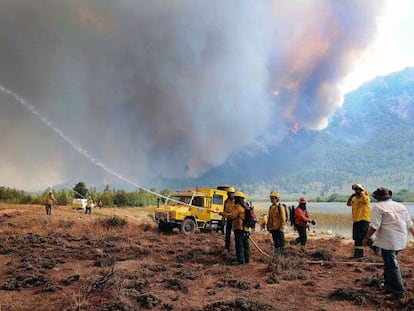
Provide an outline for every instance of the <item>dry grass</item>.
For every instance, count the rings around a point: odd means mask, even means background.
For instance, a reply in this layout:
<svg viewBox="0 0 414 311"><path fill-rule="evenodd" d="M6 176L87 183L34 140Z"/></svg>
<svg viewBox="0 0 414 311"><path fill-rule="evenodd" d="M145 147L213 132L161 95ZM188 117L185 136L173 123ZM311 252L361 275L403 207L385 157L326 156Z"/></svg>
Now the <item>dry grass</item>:
<svg viewBox="0 0 414 311"><path fill-rule="evenodd" d="M0 213L6 219L14 215L19 214L18 218L14 220L14 225L2 229L4 233L16 231L14 226L18 226L22 233L35 233L41 235L48 235L52 233L67 234L78 236L88 235L92 235L96 236L109 234L113 231L126 236L136 236L137 232L154 230L155 226L151 220L148 209L137 209L127 208L123 209L119 208L109 209L94 209L91 215L86 215L81 211L64 206L60 206L53 208L51 217L46 215L42 206L34 205L18 205L16 209L5 208L9 205L0 204Z"/></svg>
<svg viewBox="0 0 414 311"><path fill-rule="evenodd" d="M178 234L159 234L155 225L148 217L149 210L139 209L94 209L90 216L63 206L52 210L52 217L47 217L42 206L0 205L0 306L6 310L137 310L143 309L164 310L242 310L236 299L240 296L258 298L283 311L297 305L297 301L306 301L306 310L320 310L321 306L332 311L347 310L357 310L353 301L329 299L329 294L341 288L363 289L367 293L363 296L364 310L375 310L387 303L380 288L366 285L365 279L370 280L377 276L378 270L355 269L360 262L353 265L323 265L314 263L320 259L335 262L349 261L349 247L338 239L314 234L305 248L287 243L285 254L273 263L251 245L251 262L244 267L230 264L235 260L233 239L230 259L222 255L224 245L223 236L219 233L201 233L189 236ZM413 250L409 248L399 254L407 288L411 290L414 286L411 268L406 265L412 264ZM268 232L253 233L254 239L267 254L272 251L272 241ZM244 311L275 310L258 304L243 304ZM366 262L381 261L380 257L367 252ZM296 238L297 234L293 232L287 234L288 241ZM411 307L412 301L404 304Z"/></svg>
<svg viewBox="0 0 414 311"><path fill-rule="evenodd" d="M331 226L333 227L345 229L352 228L352 219L349 214L331 213L318 212L314 212L313 211L312 216L316 221L317 225L321 227L326 227Z"/></svg>
<svg viewBox="0 0 414 311"><path fill-rule="evenodd" d="M202 274L200 278L200 283L203 288L209 289L214 288L217 281L217 277L213 276L212 275L208 273L209 274Z"/></svg>

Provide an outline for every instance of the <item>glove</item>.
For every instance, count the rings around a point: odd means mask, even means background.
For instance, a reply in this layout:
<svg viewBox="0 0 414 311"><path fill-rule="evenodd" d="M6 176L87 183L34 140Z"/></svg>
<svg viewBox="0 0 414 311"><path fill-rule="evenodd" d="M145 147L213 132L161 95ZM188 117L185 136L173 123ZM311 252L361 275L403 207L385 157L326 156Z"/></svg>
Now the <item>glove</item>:
<svg viewBox="0 0 414 311"><path fill-rule="evenodd" d="M369 239L364 238L365 241L366 239L366 243L365 244L370 247L372 247L374 243L372 239L368 238Z"/></svg>
<svg viewBox="0 0 414 311"><path fill-rule="evenodd" d="M312 220L311 223L312 225L316 225L316 221L314 220Z"/></svg>

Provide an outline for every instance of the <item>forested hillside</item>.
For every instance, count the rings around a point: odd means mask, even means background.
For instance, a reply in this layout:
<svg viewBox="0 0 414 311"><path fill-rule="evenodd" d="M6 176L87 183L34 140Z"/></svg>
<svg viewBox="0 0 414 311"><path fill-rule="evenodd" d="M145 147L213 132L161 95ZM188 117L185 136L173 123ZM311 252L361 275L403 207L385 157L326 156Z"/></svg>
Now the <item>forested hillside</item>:
<svg viewBox="0 0 414 311"><path fill-rule="evenodd" d="M247 189L252 193L264 193L270 188L277 189L284 193L294 193L320 195L331 193L349 193L351 184L356 182L365 184L370 190L383 184L397 191L414 187L414 68L408 68L403 71L375 79L346 95L343 107L338 110L325 130L317 132L301 131L294 138L290 137L267 153L256 154L256 156L232 159L224 165L211 171L198 179L185 182L189 184L215 184L225 181Z"/></svg>
<svg viewBox="0 0 414 311"><path fill-rule="evenodd" d="M394 189L414 188L414 126L414 69L407 69L383 78L379 78L363 86L346 97L343 107L336 115L328 128L317 135L309 148L309 164L304 166L298 174L304 181L320 181L327 185L326 190L331 191L337 187L339 191L342 187L349 190L349 184L355 182L362 182L371 189L381 185L386 185Z"/></svg>

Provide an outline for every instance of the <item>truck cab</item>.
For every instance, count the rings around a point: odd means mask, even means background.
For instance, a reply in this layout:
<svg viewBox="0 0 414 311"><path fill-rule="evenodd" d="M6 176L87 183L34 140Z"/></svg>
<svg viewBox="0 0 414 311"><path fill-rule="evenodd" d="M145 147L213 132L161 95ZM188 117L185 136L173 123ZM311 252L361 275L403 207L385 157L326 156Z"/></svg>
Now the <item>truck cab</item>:
<svg viewBox="0 0 414 311"><path fill-rule="evenodd" d="M75 198L74 200L73 198L72 205L71 203L73 209L78 210L84 210L86 209L87 199L85 199Z"/></svg>
<svg viewBox="0 0 414 311"><path fill-rule="evenodd" d="M73 207L71 208L77 210L81 210L85 211L86 209L87 201L88 201L87 199L75 198L74 198L71 205ZM95 202L92 206L93 207L97 206L96 205Z"/></svg>
<svg viewBox="0 0 414 311"><path fill-rule="evenodd" d="M218 231L223 229L222 215L217 214L223 211L224 206L224 202L227 197L227 191L221 187L215 188L200 188L190 189L182 191L172 192L165 201L165 204L156 208L154 212L154 219L158 224L159 232L171 232L174 228L178 228L183 234L191 234L197 231Z"/></svg>

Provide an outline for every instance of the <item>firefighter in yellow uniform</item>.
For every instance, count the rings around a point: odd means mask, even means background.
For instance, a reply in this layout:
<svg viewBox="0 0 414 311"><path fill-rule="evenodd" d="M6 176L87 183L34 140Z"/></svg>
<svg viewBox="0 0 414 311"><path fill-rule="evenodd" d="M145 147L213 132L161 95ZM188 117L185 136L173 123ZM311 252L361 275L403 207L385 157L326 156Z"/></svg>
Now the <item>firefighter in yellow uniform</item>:
<svg viewBox="0 0 414 311"><path fill-rule="evenodd" d="M231 239L232 225L232 219L228 218L227 218L223 216L223 220L225 223L225 245L224 254L228 254L230 250ZM235 192L235 188L233 187L229 187L227 191L228 196L224 203L224 213L226 213L231 214L235 208L235 200L234 196Z"/></svg>
<svg viewBox="0 0 414 311"><path fill-rule="evenodd" d="M232 220L232 228L234 232L235 238L235 246L236 250L237 264L245 264L249 263L250 259L250 251L249 242L250 228L245 227L243 224L245 217L245 210L247 207L244 201L245 201L246 197L244 193L240 191L235 191L234 195L235 208L230 212L219 213L223 216Z"/></svg>
<svg viewBox="0 0 414 311"><path fill-rule="evenodd" d="M367 234L371 219L371 215L370 198L368 193L361 184L353 184L352 189L355 193L350 196L347 201L347 206L351 206L352 208L353 231L352 235L354 242L354 257L359 258L364 256L363 240L366 235ZM375 252L376 248L372 246L372 240L367 242Z"/></svg>
<svg viewBox="0 0 414 311"><path fill-rule="evenodd" d="M260 231L266 231L266 226L268 218L266 214L267 213L262 213L259 218L258 223L260 227Z"/></svg>
<svg viewBox="0 0 414 311"><path fill-rule="evenodd" d="M53 205L56 200L52 192L53 191L50 191L46 199L45 207L46 211L46 215L50 216L51 214L51 210Z"/></svg>
<svg viewBox="0 0 414 311"><path fill-rule="evenodd" d="M274 245L274 249L275 253L283 253L285 244L285 239L284 234L286 222L286 215L284 206L279 202L280 198L280 194L276 192L272 191L270 194L270 200L272 204L269 209L267 224L267 229L272 235Z"/></svg>
<svg viewBox="0 0 414 311"><path fill-rule="evenodd" d="M87 200L85 211L85 214L89 214L90 216L92 208L94 204L93 200L92 199L90 195Z"/></svg>

